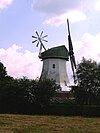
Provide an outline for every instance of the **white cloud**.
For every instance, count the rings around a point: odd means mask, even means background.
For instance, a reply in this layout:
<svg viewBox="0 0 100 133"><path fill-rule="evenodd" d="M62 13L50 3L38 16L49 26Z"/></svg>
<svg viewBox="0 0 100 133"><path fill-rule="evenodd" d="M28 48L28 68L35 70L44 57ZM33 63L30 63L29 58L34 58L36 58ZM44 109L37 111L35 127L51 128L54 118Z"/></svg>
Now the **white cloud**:
<svg viewBox="0 0 100 133"><path fill-rule="evenodd" d="M78 22L86 19L86 15L82 12L78 10L73 10L69 12L68 13L67 15L70 20L70 22L75 23L73 22Z"/></svg>
<svg viewBox="0 0 100 133"><path fill-rule="evenodd" d="M64 13L64 12L72 9L76 9L80 4L80 2L76 0L76 1L73 2L73 0L68 1L70 0L53 0L55 1L51 0L41 0L43 1L39 0L35 0L35 2L33 4L33 8L38 11L42 12L48 15L55 15Z"/></svg>
<svg viewBox="0 0 100 133"><path fill-rule="evenodd" d="M85 57L86 59L90 59L90 58L95 60L96 61L100 62L100 33L98 33L98 34L94 36L88 33L85 33L82 37L80 41L78 41L74 42L74 46L76 57L76 58L78 61L82 59L82 57Z"/></svg>
<svg viewBox="0 0 100 133"><path fill-rule="evenodd" d="M100 0L97 0L95 4L95 9L98 11L100 11Z"/></svg>
<svg viewBox="0 0 100 133"><path fill-rule="evenodd" d="M12 0L0 0L0 9L6 8L8 6L14 1Z"/></svg>
<svg viewBox="0 0 100 133"><path fill-rule="evenodd" d="M33 3L33 9L49 15L61 14L67 11L74 10L79 10L84 11L91 10L96 6L94 5L98 5L100 4L100 0L85 0L87 1L81 0L73 0L75 1L71 0L53 0L55 1L51 0L41 0L43 1L39 0L34 0Z"/></svg>
<svg viewBox="0 0 100 133"><path fill-rule="evenodd" d="M33 7L34 9L35 10L45 14L46 15L46 19L44 20L44 24L52 25L57 26L58 26L65 23L66 21L67 16L70 20L70 21L74 23L74 22L78 22L86 19L86 15L88 11L92 11L92 10L94 11L96 3L97 3L98 8L100 9L98 5L100 5L100 0L92 0L94 1L88 0L84 1L84 0L56 0L52 1L54 0L45 0L39 1L41 0L35 0ZM96 2L99 1L98 3Z"/></svg>
<svg viewBox="0 0 100 133"><path fill-rule="evenodd" d="M62 14L58 16L50 18L46 20L45 20L43 24L47 24L53 26L60 26L62 24L66 23L67 17L69 19L71 23L78 22L86 19L86 15L81 12L82 11L75 10L71 10L70 12Z"/></svg>
<svg viewBox="0 0 100 133"><path fill-rule="evenodd" d="M6 67L8 75L15 77L13 78L21 77L25 76L29 78L33 78L35 79L40 76L41 70L41 64L42 66L41 62L38 57L38 53L31 53L30 51L26 50L25 50L23 54L21 51L22 48L15 44L13 44L12 47L11 47L7 49L0 49L0 59L1 61Z"/></svg>
<svg viewBox="0 0 100 133"><path fill-rule="evenodd" d="M35 79L40 76L42 69L42 63L39 59L38 56L38 52L34 53L30 52L31 51L26 50L23 52L21 52L22 48L15 44L13 44L12 47L11 47L7 49L0 49L0 61L6 66L8 74L14 77L14 78L18 77L27 76L28 78ZM100 62L100 33L99 33L94 36L88 33L85 33L81 38L81 39L77 41L73 41L73 45L76 58L76 62L80 62L83 56L84 57L87 59L93 59L99 62Z"/></svg>

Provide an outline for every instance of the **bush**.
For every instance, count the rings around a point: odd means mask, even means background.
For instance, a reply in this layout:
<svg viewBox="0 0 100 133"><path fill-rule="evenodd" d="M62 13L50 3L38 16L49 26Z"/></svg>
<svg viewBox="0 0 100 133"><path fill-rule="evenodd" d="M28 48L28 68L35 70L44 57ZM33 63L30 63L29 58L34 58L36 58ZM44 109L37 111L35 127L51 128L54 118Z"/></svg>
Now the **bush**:
<svg viewBox="0 0 100 133"><path fill-rule="evenodd" d="M60 115L71 116L75 116L79 115L80 116L95 117L100 116L100 106L92 105L93 106L87 105L71 105L61 104L57 104L55 105L51 105L46 108L46 113L49 115Z"/></svg>

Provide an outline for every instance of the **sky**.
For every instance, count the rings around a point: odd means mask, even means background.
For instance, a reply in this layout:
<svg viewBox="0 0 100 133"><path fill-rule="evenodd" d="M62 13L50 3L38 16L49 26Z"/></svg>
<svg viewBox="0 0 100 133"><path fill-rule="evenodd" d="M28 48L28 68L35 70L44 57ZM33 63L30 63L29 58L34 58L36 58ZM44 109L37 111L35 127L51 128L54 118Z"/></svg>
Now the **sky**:
<svg viewBox="0 0 100 133"><path fill-rule="evenodd" d="M39 49L40 48L35 46L37 45L32 43L33 40L32 35L36 36L36 31L38 31L39 35L43 30L43 35L47 35L49 36L45 39L49 41L48 42L44 42L46 49L50 48L54 46L65 45L68 49L68 35L67 22L67 18L69 19L71 34L74 50L76 61L76 63L79 63L82 59L83 56L87 59L91 59L90 58L98 62L100 62L100 0L0 0L0 60L4 65L6 68L8 75L12 76L15 78L20 78L24 76L25 76L31 79L36 79L40 76L42 68L42 62L38 57ZM70 62L67 62L68 68L69 77L71 77L72 73L70 69Z"/></svg>

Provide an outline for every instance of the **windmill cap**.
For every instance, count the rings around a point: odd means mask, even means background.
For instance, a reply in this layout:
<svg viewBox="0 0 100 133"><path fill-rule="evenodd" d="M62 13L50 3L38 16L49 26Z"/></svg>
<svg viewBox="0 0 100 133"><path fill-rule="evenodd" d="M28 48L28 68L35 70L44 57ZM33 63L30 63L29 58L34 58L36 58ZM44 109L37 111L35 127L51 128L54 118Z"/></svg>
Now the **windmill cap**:
<svg viewBox="0 0 100 133"><path fill-rule="evenodd" d="M59 46L51 48L41 53L41 57L39 58L44 59L53 58L57 58L64 59L68 61L69 58L67 57L69 56L67 48L66 49L65 45L61 45L63 46Z"/></svg>

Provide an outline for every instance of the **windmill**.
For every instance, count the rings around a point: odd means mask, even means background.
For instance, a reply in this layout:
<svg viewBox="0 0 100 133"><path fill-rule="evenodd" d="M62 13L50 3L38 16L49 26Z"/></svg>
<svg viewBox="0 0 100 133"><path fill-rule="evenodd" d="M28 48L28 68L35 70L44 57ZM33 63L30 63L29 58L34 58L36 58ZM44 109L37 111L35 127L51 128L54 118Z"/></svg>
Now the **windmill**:
<svg viewBox="0 0 100 133"><path fill-rule="evenodd" d="M77 81L76 78L75 70L76 68L76 63L74 54L72 42L70 32L69 24L69 20L67 18L68 31L68 38L69 50L69 54L71 66L73 74L74 81L75 85Z"/></svg>
<svg viewBox="0 0 100 133"><path fill-rule="evenodd" d="M75 71L76 67L75 58L73 50L73 47L71 39L69 26L69 22L67 19L68 29L68 38L69 46L69 50L67 49L65 45L63 45L55 47L50 48L46 50L45 46L43 45L43 41L46 42L48 41L43 38L47 37L47 35L44 35L43 37L43 30L39 36L38 32L36 32L36 35L38 36L32 36L35 40L31 42L33 43L37 42L36 46L38 47L39 43L40 45L39 54L39 58L43 60L40 61L43 61L43 65L41 74L40 79L52 79L56 81L56 85L57 83L61 88L61 90L69 90L69 80L67 72L66 63L67 60L68 62L70 57L71 66L73 74L74 82L75 84L76 82L76 76ZM42 49L43 47L44 51L42 53Z"/></svg>
<svg viewBox="0 0 100 133"><path fill-rule="evenodd" d="M43 47L45 51L46 51L46 50L45 46L44 46L42 41L47 42L48 42L48 41L44 39L44 38L48 36L49 35L42 36L43 34L43 30L40 35L39 35L37 31L36 30L36 35L38 36L32 36L35 40L31 42L33 43L37 42L37 46L36 44L37 48L39 46L39 42L40 44L39 57L41 57L42 47Z"/></svg>

